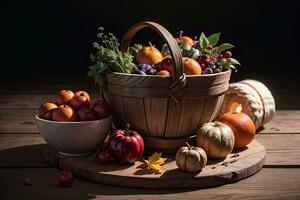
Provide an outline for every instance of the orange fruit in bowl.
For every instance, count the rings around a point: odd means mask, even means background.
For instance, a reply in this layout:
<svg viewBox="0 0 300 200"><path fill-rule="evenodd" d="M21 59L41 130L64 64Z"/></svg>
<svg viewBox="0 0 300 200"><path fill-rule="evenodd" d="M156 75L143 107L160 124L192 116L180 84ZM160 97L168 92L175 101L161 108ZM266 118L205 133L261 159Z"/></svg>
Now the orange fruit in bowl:
<svg viewBox="0 0 300 200"><path fill-rule="evenodd" d="M39 117L42 118L50 120L52 119L52 113L55 108L57 108L57 105L53 103L49 102L45 102L47 103L42 104L39 109Z"/></svg>
<svg viewBox="0 0 300 200"><path fill-rule="evenodd" d="M73 91L69 90L60 90L55 99L57 105L61 105L66 104L72 99L74 95Z"/></svg>
<svg viewBox="0 0 300 200"><path fill-rule="evenodd" d="M170 72L166 70L161 70L157 72L156 75L167 76L171 75L170 74Z"/></svg>
<svg viewBox="0 0 300 200"><path fill-rule="evenodd" d="M77 117L77 114L70 106L66 105L60 105L60 106L54 109L52 115L52 120L55 121L60 121L67 122L76 121Z"/></svg>
<svg viewBox="0 0 300 200"><path fill-rule="evenodd" d="M185 57L183 57L184 73L187 75L200 75L202 71L200 66L198 62L195 60L191 58Z"/></svg>
<svg viewBox="0 0 300 200"><path fill-rule="evenodd" d="M85 91L78 91L73 95L76 96L84 96L88 99L89 103L91 99L89 93Z"/></svg>

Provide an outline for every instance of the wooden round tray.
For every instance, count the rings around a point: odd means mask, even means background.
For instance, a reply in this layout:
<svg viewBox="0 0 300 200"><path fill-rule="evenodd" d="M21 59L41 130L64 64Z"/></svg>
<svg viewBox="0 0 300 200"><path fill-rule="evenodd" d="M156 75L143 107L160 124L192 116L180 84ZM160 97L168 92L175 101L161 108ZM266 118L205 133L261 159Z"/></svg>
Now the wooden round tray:
<svg viewBox="0 0 300 200"><path fill-rule="evenodd" d="M121 186L145 188L198 188L215 186L237 181L252 175L259 171L263 166L266 152L264 146L258 142L254 140L248 147L238 151L236 151L229 155L223 160L209 160L208 164L201 172L193 173L184 172L178 169L173 156L162 156L165 157L171 157L169 161L161 167L165 170L162 174L157 174L151 173L144 167L144 163L139 161L132 165L122 165L115 163L107 165L101 165L91 158L91 156L75 157L66 157L61 155L55 150L49 146L46 146L43 150L43 158L49 163L62 169L69 170L73 172L75 176L96 182L113 185Z"/></svg>

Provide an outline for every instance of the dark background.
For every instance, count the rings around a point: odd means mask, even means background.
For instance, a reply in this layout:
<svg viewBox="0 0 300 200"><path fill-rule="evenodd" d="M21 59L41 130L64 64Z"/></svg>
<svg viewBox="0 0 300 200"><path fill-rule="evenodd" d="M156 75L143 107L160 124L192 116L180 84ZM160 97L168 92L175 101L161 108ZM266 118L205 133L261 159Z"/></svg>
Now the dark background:
<svg viewBox="0 0 300 200"><path fill-rule="evenodd" d="M299 52L299 2L287 0L283 1L260 0L242 1L238 0L226 1L194 1L190 0L180 1L150 1L128 0L119 1L111 0L107 1L89 0L85 1L57 0L41 0L21 1L12 0L1 2L1 84L28 82L46 82L59 81L67 79L86 80L86 72L90 64L89 57L91 50L91 44L95 39L97 27L104 26L120 38L127 28L137 22L144 20L156 21L164 26L173 34L180 30L191 37L198 36L203 31L206 35L217 32L221 32L221 41L231 43L236 46L232 51L234 56L242 63L238 73L233 75L233 81L245 78L252 78L263 81L269 84L274 81L287 86L291 84L298 84ZM145 43L151 41L158 45L162 42L157 35L150 31L144 31L136 37L136 41Z"/></svg>

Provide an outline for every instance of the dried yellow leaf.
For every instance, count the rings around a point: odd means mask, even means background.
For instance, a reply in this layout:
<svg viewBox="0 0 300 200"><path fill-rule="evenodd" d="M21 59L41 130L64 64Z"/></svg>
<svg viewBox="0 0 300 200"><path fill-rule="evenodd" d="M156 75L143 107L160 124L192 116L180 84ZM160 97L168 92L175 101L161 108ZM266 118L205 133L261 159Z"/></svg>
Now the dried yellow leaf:
<svg viewBox="0 0 300 200"><path fill-rule="evenodd" d="M162 173L161 165L164 164L167 159L168 158L162 158L162 153L159 153L155 152L155 153L151 155L148 159L149 160L145 160L145 162L147 165L149 170L152 169L159 173Z"/></svg>

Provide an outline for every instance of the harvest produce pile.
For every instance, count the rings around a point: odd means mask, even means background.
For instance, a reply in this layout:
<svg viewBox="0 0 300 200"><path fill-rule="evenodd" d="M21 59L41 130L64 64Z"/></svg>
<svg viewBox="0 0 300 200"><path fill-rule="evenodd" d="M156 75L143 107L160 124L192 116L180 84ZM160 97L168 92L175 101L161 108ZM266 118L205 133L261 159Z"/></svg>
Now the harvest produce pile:
<svg viewBox="0 0 300 200"><path fill-rule="evenodd" d="M229 112L221 116L217 121L211 122L208 119L197 126L197 130L192 132L191 135L196 135L195 147L187 142L185 146L179 146L177 150L175 161L178 168L183 171L192 172L200 172L206 165L209 159L224 159L235 149L240 149L250 144L254 137L256 130L255 125L248 115L241 113L242 109L240 104L234 104ZM164 43L160 50L150 43L147 45L135 44L128 49L128 52L121 51L118 39L111 33L105 33L104 28L100 27L97 36L99 41L92 43L96 51L90 55L91 59L94 63L90 68L88 75L94 79L96 84L102 87L105 83L106 73L117 72L134 76L171 76L175 74L174 62L168 45ZM198 77L205 76L212 77L219 73L222 77L225 73L220 73L227 70L236 70L235 65L241 65L238 61L232 57L232 53L228 50L235 47L228 43L223 43L218 45L220 33L213 34L207 37L202 32L198 39L182 35L182 30L175 39L181 52L183 67L183 72L187 75L193 75ZM133 164L138 161L144 162L144 166L150 173L159 174L164 172L162 165L169 161L169 157L163 157L162 152L155 152L146 159L144 152L144 146L145 136L142 131L134 126L137 130L132 130L126 121L126 129L113 129L109 135L106 143L101 142L94 158L101 165L108 165L111 163L126 165ZM70 90L60 90L57 95L54 102L50 101L41 105L39 111L39 117L47 120L61 122L70 122L81 121L82 124L91 122L104 120L112 116L115 118L120 114L115 112L112 101L110 101L110 105L102 100L91 102L91 98L88 92L84 91L79 91L74 93ZM72 174L65 172L58 177L61 186L68 186L73 182ZM126 103L122 102L122 106L126 107ZM230 77L230 73L226 82L228 83ZM112 128L111 121L108 126ZM199 116L193 115L194 119ZM217 98L216 103L220 103ZM204 110L200 113L204 114ZM174 115L174 118L179 117ZM110 106L112 106L112 113Z"/></svg>
<svg viewBox="0 0 300 200"><path fill-rule="evenodd" d="M70 90L62 90L58 92L58 93L54 101L49 101L40 105L38 117L48 120L67 122L80 121L87 121L108 118L111 114L110 108L106 102L99 100L92 102L89 94L85 91L78 91L74 93Z"/></svg>
<svg viewBox="0 0 300 200"><path fill-rule="evenodd" d="M241 105L234 104L231 112L224 114L217 122L210 122L202 125L200 129L196 132L196 147L190 146L188 143L177 151L176 158L176 164L180 170L192 172L201 171L205 166L208 159L217 159L224 158L231 153L234 148L239 149L244 147L250 143L253 139L256 131L255 126L249 116L241 112ZM86 121L99 120L104 119L110 116L111 112L108 104L100 100L91 103L90 95L84 91L79 91L74 94L71 90L60 90L54 101L50 101L42 104L39 109L38 117L48 120L63 122ZM130 130L130 126L128 123L126 130L117 129L109 136L108 144L101 145L95 159L101 164L109 164L114 160L121 164L132 164L141 159L144 152L144 144L142 136L136 131ZM167 161L167 158L162 158L162 153L154 153L148 160L144 160L149 170L159 173L163 172L161 165ZM64 174L59 177L64 177Z"/></svg>
<svg viewBox="0 0 300 200"><path fill-rule="evenodd" d="M149 45L134 44L132 47L130 47L128 52L122 52L119 48L119 43L117 38L111 33L105 33L104 28L100 27L97 36L99 41L92 43L96 51L90 57L94 65L90 67L88 75L94 78L96 83L101 86L106 72L116 72L143 75L148 75L169 76L175 74L171 55L167 44L164 44L160 50L149 42ZM187 36L182 36L182 30L177 38L175 38L181 51L182 55L184 71L185 75L197 75L219 73L225 70L230 69L236 70L235 65L241 65L238 61L232 57L232 53L228 50L234 47L234 46L228 43L223 43L218 45L220 33L213 34L208 37L207 38L203 32L198 39L193 39Z"/></svg>

